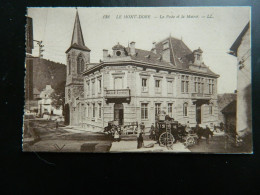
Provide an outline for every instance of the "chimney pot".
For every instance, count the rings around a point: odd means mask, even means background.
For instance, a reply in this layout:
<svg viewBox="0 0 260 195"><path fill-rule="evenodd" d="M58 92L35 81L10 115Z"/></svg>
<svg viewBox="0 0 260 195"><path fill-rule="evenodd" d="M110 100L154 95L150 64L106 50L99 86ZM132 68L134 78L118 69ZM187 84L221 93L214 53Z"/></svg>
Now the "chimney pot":
<svg viewBox="0 0 260 195"><path fill-rule="evenodd" d="M135 42L133 40L130 44L130 53L131 55L135 55Z"/></svg>
<svg viewBox="0 0 260 195"><path fill-rule="evenodd" d="M103 49L103 60L105 60L108 56L108 50L107 49Z"/></svg>

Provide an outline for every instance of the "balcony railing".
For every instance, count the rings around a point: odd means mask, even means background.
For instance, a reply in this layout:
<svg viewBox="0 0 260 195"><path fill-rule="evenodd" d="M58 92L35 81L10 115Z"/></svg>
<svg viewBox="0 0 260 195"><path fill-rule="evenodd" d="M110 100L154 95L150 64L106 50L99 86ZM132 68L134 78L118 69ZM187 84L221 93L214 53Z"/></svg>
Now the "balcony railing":
<svg viewBox="0 0 260 195"><path fill-rule="evenodd" d="M105 98L129 98L130 96L130 89L116 89L114 90L104 90L104 94Z"/></svg>
<svg viewBox="0 0 260 195"><path fill-rule="evenodd" d="M210 98L212 94L198 93L192 93L191 96L193 98Z"/></svg>

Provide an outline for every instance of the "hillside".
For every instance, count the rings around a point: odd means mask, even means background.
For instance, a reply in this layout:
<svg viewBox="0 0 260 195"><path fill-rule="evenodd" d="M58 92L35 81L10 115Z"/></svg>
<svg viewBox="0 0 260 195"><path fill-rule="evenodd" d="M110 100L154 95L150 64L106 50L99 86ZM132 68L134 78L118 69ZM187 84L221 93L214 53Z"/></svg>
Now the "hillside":
<svg viewBox="0 0 260 195"><path fill-rule="evenodd" d="M66 66L63 64L44 59L34 58L33 59L33 82L34 88L37 88L41 92L46 85L51 85L53 89L57 89L55 88L62 82L66 81Z"/></svg>

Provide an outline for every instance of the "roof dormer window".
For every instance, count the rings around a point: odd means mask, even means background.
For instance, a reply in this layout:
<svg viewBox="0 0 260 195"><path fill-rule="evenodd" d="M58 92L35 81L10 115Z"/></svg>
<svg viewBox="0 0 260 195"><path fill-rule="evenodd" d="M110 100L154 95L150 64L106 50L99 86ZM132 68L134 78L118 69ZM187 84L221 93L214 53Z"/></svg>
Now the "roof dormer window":
<svg viewBox="0 0 260 195"><path fill-rule="evenodd" d="M121 51L117 51L116 54L118 56L122 55L121 54Z"/></svg>
<svg viewBox="0 0 260 195"><path fill-rule="evenodd" d="M167 41L163 43L163 50L170 48L169 47L169 42Z"/></svg>

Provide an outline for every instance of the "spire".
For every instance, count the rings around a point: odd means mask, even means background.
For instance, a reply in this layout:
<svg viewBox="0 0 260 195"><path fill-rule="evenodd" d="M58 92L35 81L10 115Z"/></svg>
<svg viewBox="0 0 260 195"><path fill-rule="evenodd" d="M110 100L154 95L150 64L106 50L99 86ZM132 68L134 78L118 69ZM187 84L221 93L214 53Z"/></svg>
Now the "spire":
<svg viewBox="0 0 260 195"><path fill-rule="evenodd" d="M85 45L84 41L81 27L79 17L78 11L76 8L77 12L76 10L76 16L74 26L73 32L72 36L71 45L76 44L80 46L85 46Z"/></svg>
<svg viewBox="0 0 260 195"><path fill-rule="evenodd" d="M66 52L67 54L72 48L84 51L86 51L90 52L91 50L86 46L85 45L82 31L79 18L78 10L76 8L76 14L74 26L73 31L72 37L71 44L69 48Z"/></svg>

